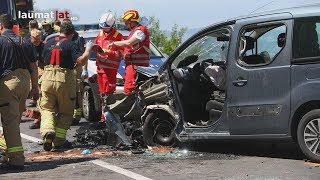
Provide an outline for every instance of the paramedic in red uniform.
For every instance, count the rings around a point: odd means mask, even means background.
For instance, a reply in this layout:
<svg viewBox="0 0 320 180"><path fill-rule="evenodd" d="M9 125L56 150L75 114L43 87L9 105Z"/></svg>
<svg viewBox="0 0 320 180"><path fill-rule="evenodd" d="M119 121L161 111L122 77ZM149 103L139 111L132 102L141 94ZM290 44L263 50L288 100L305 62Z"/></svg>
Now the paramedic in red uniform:
<svg viewBox="0 0 320 180"><path fill-rule="evenodd" d="M140 18L138 12L135 10L128 10L121 17L127 27L131 30L127 40L120 41L116 41L110 44L109 47L124 47L125 74L124 93L126 94L130 94L134 91L135 87L136 70L135 67L138 66L149 66L150 57L149 56L149 50L150 42L149 33L146 27L140 24Z"/></svg>

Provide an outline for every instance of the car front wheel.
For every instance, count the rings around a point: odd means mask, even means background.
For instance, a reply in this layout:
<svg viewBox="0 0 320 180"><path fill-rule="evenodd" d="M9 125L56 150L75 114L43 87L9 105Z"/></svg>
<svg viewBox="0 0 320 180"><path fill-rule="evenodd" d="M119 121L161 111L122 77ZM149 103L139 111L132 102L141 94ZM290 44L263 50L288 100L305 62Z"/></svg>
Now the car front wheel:
<svg viewBox="0 0 320 180"><path fill-rule="evenodd" d="M95 110L93 94L91 89L90 86L86 86L84 87L83 98L83 102L82 106L83 110L83 114L84 118L85 118L89 121L99 121L100 119L101 112Z"/></svg>
<svg viewBox="0 0 320 180"><path fill-rule="evenodd" d="M146 144L146 145L151 146L167 146L171 147L176 145L178 141L174 130L175 125L174 121L171 116L167 113L163 111L155 111L147 115L145 122L143 126L143 137Z"/></svg>
<svg viewBox="0 0 320 180"><path fill-rule="evenodd" d="M316 109L311 111L304 115L299 123L297 131L297 135L298 143L302 151L311 161L316 162L320 162L320 109Z"/></svg>

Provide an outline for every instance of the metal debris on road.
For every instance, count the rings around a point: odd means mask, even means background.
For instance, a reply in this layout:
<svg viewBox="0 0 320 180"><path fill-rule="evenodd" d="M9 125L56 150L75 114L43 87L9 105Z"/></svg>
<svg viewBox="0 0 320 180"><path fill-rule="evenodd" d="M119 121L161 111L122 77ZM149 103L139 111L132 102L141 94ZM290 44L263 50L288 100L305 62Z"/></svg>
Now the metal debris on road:
<svg viewBox="0 0 320 180"><path fill-rule="evenodd" d="M105 124L97 123L99 124L91 124L87 126L80 127L76 132L75 136L73 136L77 139L75 141L75 145L82 145L87 146L91 148L94 148L100 146L104 146L106 149L111 150L131 150L135 151L132 153L137 153L137 154L145 152L140 149L145 149L145 144L143 140L142 133L135 133L138 131L133 131L132 127L127 125L125 126L126 134L132 138L133 144L129 146L122 143L121 142L121 141L116 134L111 132L107 129L106 128Z"/></svg>

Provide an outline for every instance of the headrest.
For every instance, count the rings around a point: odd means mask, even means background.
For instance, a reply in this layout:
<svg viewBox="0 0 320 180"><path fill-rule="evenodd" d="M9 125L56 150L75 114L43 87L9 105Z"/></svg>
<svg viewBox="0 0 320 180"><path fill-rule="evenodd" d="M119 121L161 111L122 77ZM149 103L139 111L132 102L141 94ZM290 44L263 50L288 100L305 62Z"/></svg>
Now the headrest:
<svg viewBox="0 0 320 180"><path fill-rule="evenodd" d="M246 45L245 50L250 50L254 48L254 38L253 38L249 36L245 36L246 41Z"/></svg>
<svg viewBox="0 0 320 180"><path fill-rule="evenodd" d="M278 46L279 47L283 47L285 44L286 33L280 33L278 36L277 40Z"/></svg>

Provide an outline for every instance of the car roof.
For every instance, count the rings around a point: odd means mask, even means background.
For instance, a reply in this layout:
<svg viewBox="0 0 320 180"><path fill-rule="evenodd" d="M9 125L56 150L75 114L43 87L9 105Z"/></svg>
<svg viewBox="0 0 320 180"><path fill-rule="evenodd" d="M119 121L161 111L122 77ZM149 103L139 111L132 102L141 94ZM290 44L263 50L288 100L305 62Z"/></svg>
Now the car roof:
<svg viewBox="0 0 320 180"><path fill-rule="evenodd" d="M278 9L267 11L258 12L254 13L251 13L247 15L242 16L227 20L227 21L231 21L249 18L261 16L271 15L287 13L287 14L291 14L292 18L307 17L316 16L320 16L320 3L314 3L310 4L307 4L294 7Z"/></svg>
<svg viewBox="0 0 320 180"><path fill-rule="evenodd" d="M268 16L273 15L273 17L277 17L278 14L280 19L281 18L285 18L284 17L289 19L293 18L310 17L316 16L320 16L320 3L310 3L312 4L307 4L289 8L277 9L269 11L265 11L253 13L246 15L233 18L227 19L224 21L220 21L203 28L189 38L192 38L215 27L221 27L234 24L239 20L249 19L250 18ZM285 16L280 16L283 15Z"/></svg>

